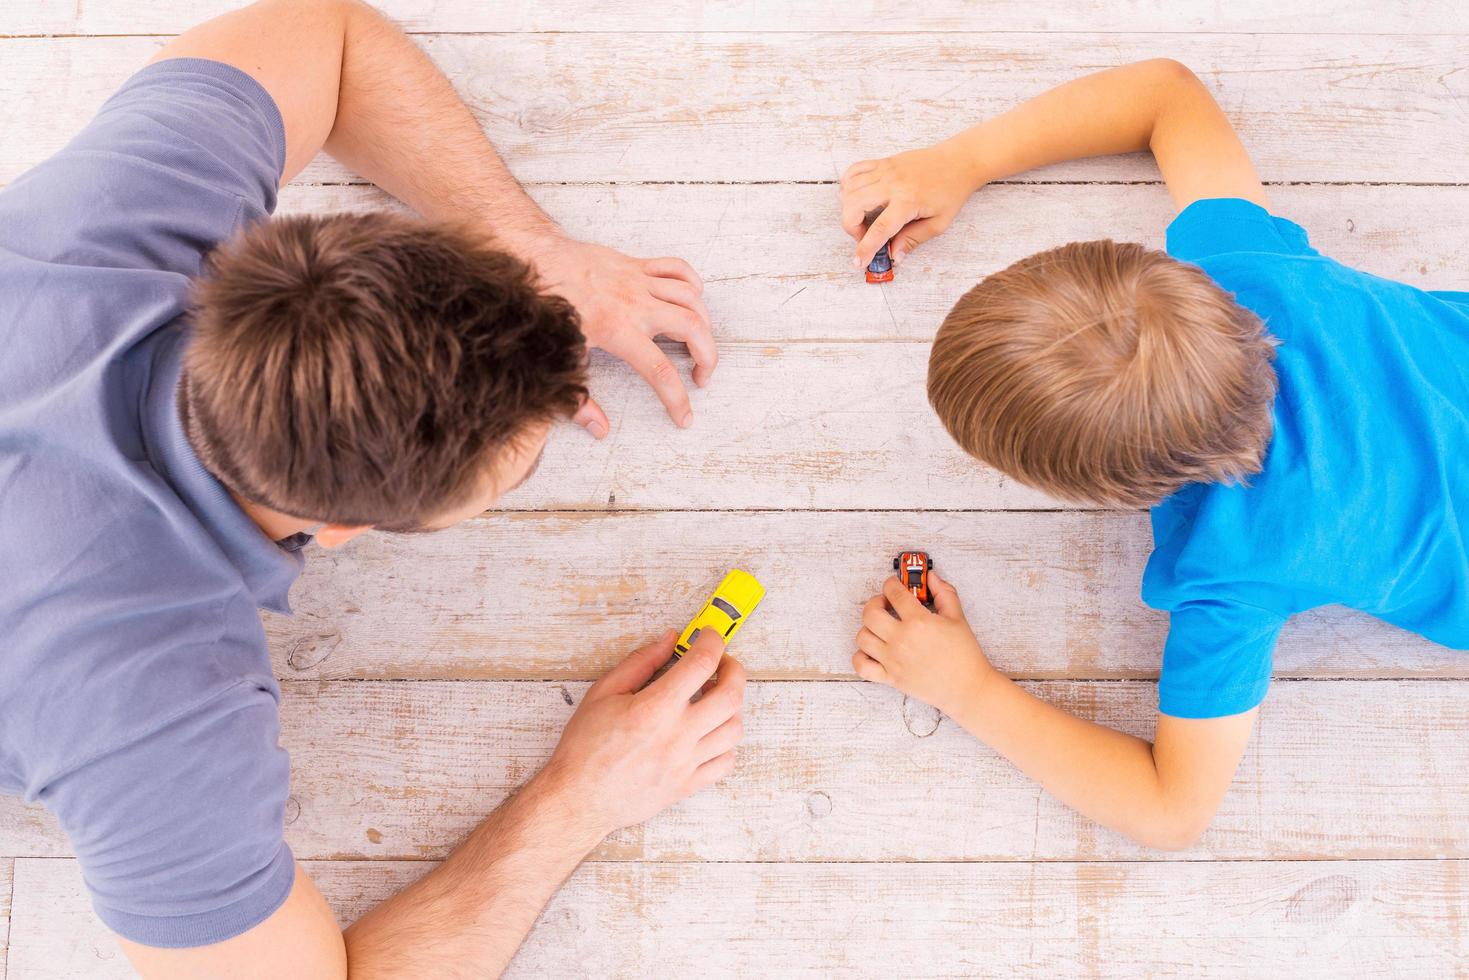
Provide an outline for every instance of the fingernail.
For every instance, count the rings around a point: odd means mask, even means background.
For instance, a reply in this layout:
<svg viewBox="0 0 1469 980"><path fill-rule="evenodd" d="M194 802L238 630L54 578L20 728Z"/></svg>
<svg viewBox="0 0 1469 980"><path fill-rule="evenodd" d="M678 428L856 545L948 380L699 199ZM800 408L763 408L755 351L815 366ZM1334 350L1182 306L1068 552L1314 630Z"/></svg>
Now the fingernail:
<svg viewBox="0 0 1469 980"><path fill-rule="evenodd" d="M686 413L678 425L683 428L687 428L692 424L693 418L692 412Z"/></svg>
<svg viewBox="0 0 1469 980"><path fill-rule="evenodd" d="M895 265L901 264L904 258L906 253L894 252L891 257L894 264Z"/></svg>
<svg viewBox="0 0 1469 980"><path fill-rule="evenodd" d="M587 426L588 430L594 437L599 439L604 437L607 433L607 427L599 421L593 421Z"/></svg>
<svg viewBox="0 0 1469 980"><path fill-rule="evenodd" d="M854 256L851 260L851 266L855 269L861 269L861 264L860 257Z"/></svg>

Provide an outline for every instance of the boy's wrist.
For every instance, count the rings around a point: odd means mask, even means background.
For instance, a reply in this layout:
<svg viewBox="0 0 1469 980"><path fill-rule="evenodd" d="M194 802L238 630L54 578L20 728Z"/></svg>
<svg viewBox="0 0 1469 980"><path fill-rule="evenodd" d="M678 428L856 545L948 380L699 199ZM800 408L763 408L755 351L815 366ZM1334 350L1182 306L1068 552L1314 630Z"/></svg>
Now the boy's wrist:
<svg viewBox="0 0 1469 980"><path fill-rule="evenodd" d="M994 172L990 164L988 149L980 131L982 127L975 127L952 137L938 144L938 148L948 156L959 183L967 194L976 193L987 184L1003 175Z"/></svg>

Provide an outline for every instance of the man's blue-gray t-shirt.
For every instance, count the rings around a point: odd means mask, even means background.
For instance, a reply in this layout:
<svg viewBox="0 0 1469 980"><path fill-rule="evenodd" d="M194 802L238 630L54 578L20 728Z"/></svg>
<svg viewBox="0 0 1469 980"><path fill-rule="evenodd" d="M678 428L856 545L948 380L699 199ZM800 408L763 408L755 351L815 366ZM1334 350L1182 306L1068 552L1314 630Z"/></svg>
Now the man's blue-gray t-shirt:
<svg viewBox="0 0 1469 980"><path fill-rule="evenodd" d="M1280 387L1273 408L1273 431L1262 470L1243 485L1198 484L1184 488L1152 510L1155 550L1144 573L1143 600L1171 613L1159 690L1159 710L1168 715L1201 718L1237 714L1260 704L1270 680L1276 635L1290 615L1327 604L1345 604L1453 648L1469 648L1469 552L1457 502L1469 500L1469 294L1426 291L1346 267L1314 251L1301 227L1242 199L1196 201L1168 228L1167 249L1176 258L1196 264L1261 320L1279 343L1275 365Z"/></svg>
<svg viewBox="0 0 1469 980"><path fill-rule="evenodd" d="M272 211L285 154L281 117L267 92L248 75L219 63L181 58L152 65L133 77L66 148L0 192L0 791L41 801L57 815L77 855L98 914L119 935L152 946L198 946L235 936L266 918L289 894L295 868L282 834L289 761L278 743L277 688L256 606L286 611L288 589L300 571L299 541L271 542L199 463L182 433L176 398L190 284L210 248Z"/></svg>

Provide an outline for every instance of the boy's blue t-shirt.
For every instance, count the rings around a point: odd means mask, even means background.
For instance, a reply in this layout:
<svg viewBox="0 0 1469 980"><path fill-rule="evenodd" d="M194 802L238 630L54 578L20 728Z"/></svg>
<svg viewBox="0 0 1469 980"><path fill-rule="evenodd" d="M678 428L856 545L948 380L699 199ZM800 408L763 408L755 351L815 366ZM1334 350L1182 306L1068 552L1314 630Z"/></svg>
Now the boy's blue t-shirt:
<svg viewBox="0 0 1469 980"><path fill-rule="evenodd" d="M231 938L263 920L285 900L295 869L283 836L289 763L278 743L278 690L256 606L285 610L288 589L300 571L299 541L272 543L200 464L185 438L175 400L191 282L211 247L272 210L284 159L282 120L268 93L247 74L218 63L181 58L148 67L129 80L66 147L0 192L0 791L44 802L66 831L101 919L127 939L154 946L196 946Z"/></svg>
<svg viewBox="0 0 1469 980"><path fill-rule="evenodd" d="M1469 496L1469 294L1430 292L1351 269L1314 251L1301 227L1242 199L1196 201L1167 228L1167 251L1199 267L1261 319L1279 343L1275 365L1280 385L1273 409L1274 429L1262 470L1244 485L1196 484L1184 488L1151 511L1155 548L1144 573L1142 595L1148 605L1171 612L1159 691L1160 710L1170 716L1201 718L1233 715L1257 706L1267 690L1277 632L1290 615L1327 604L1350 606L1449 647L1469 648L1469 557L1456 502Z"/></svg>

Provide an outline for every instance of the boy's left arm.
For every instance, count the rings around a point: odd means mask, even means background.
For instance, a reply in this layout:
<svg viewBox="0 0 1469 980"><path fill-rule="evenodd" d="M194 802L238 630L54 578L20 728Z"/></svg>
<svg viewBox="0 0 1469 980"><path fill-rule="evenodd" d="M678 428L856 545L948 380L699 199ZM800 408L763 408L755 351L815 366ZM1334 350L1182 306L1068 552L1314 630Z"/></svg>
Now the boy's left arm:
<svg viewBox="0 0 1469 980"><path fill-rule="evenodd" d="M1173 851L1191 846L1208 826L1230 784L1250 736L1258 709L1219 719L1186 719L1160 714L1153 743L1077 717L1034 696L997 671L986 659L965 617L956 589L931 572L936 611L928 611L893 577L865 608L853 666L863 679L888 684L939 708L1063 801L1085 815L1148 846Z"/></svg>

